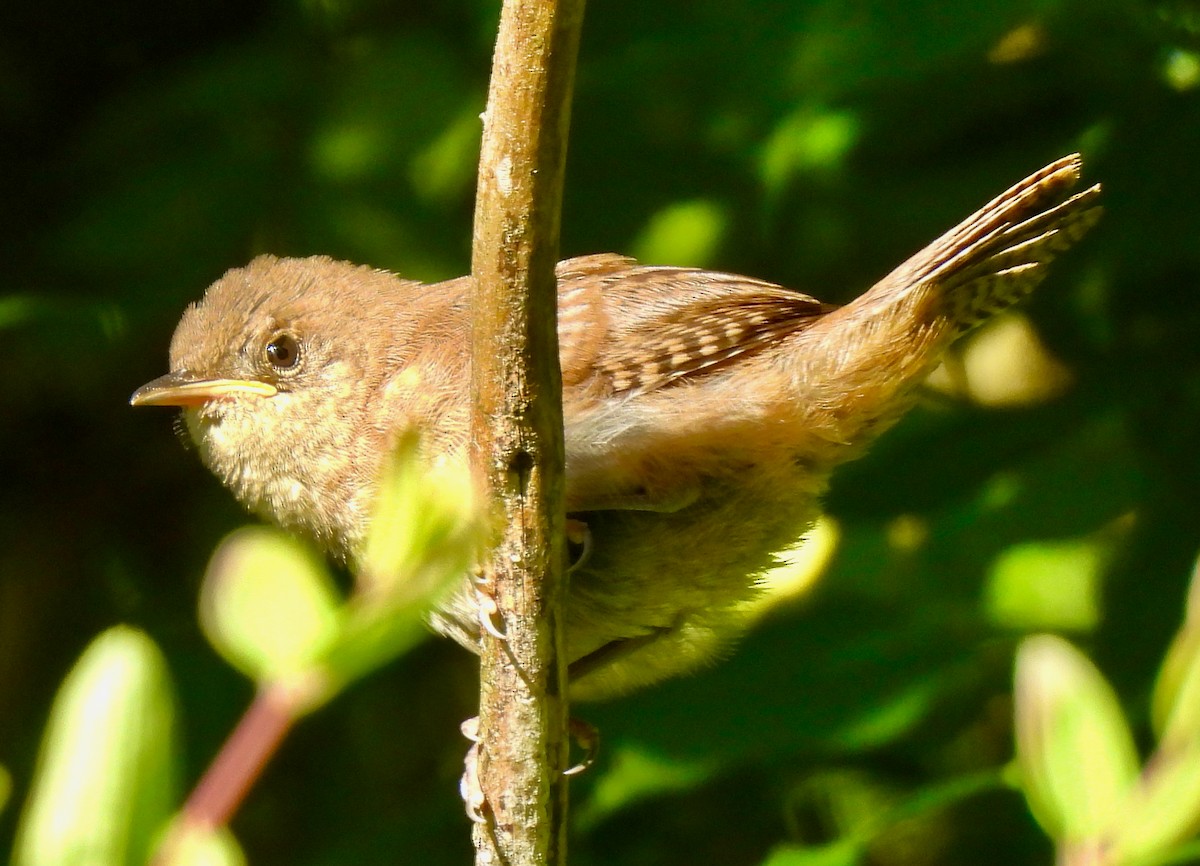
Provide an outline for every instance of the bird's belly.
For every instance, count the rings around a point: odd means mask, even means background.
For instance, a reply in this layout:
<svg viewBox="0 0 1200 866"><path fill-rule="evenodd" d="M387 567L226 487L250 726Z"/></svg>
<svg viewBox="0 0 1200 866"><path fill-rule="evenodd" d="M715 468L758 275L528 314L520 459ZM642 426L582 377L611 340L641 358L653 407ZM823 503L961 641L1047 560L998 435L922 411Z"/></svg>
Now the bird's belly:
<svg viewBox="0 0 1200 866"><path fill-rule="evenodd" d="M777 563L774 555L799 539L817 517L824 479L795 471L788 479L772 478L768 484L711 484L695 503L676 512L606 511L580 515L591 533L591 554L570 576L566 623L568 653L572 666L572 697L603 699L698 667L724 652L747 626L749 602L759 590L759 576Z"/></svg>

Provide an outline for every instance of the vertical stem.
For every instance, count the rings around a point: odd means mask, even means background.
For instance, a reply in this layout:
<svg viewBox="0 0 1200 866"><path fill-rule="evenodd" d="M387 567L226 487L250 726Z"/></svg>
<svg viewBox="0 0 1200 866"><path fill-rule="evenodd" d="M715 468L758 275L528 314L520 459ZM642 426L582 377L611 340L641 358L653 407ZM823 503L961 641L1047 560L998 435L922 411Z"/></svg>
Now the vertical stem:
<svg viewBox="0 0 1200 866"><path fill-rule="evenodd" d="M477 192L473 256L473 459L498 519L498 542L485 569L486 587L499 605L506 641L484 634L482 654L479 769L487 822L475 827L476 864L563 864L565 857L566 675L562 629L564 545L562 408L556 327L556 264L571 90L584 4L582 0L504 0L485 120Z"/></svg>

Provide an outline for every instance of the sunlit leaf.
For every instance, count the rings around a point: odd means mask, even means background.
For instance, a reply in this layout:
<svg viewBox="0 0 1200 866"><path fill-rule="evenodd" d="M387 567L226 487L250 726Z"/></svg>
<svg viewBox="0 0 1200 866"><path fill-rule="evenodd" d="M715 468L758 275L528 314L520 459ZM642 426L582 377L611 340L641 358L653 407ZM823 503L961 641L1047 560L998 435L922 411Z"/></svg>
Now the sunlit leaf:
<svg viewBox="0 0 1200 866"><path fill-rule="evenodd" d="M762 861L761 866L859 866L863 853L859 844L852 840L844 840L820 846L807 846L783 845L772 850L766 859Z"/></svg>
<svg viewBox="0 0 1200 866"><path fill-rule="evenodd" d="M669 792L689 790L704 782L712 774L712 767L704 762L669 758L638 746L622 745L604 764L602 773L596 781L589 798L573 810L573 818L582 830L593 826L641 799Z"/></svg>
<svg viewBox="0 0 1200 866"><path fill-rule="evenodd" d="M374 507L365 550L358 563L359 592L347 610L343 629L322 660L338 679L350 680L388 661L428 635L425 619L429 607L464 580L482 539L482 524L476 506L471 478L465 463L453 461L432 465L420 456L416 435L403 437L391 462L385 467Z"/></svg>
<svg viewBox="0 0 1200 866"><path fill-rule="evenodd" d="M385 466L373 510L365 551L359 560L359 582L369 600L390 607L428 605L451 585L455 578L461 577L477 552L481 529L470 474L464 460L431 464L419 455L417 435L411 434L401 440L391 461Z"/></svg>
<svg viewBox="0 0 1200 866"><path fill-rule="evenodd" d="M1200 742L1200 560L1194 567L1188 592L1184 623L1172 642L1155 683L1151 703L1151 721L1159 741L1159 751L1169 758L1191 749L1194 743Z"/></svg>
<svg viewBox="0 0 1200 866"><path fill-rule="evenodd" d="M705 200L695 200L672 204L655 214L632 245L634 256L646 263L688 266L704 266L713 260L726 228L728 220L722 208L714 202Z"/></svg>
<svg viewBox="0 0 1200 866"><path fill-rule="evenodd" d="M1070 842L1086 841L1108 831L1126 806L1139 772L1138 759L1131 734L1114 692L1090 661L1066 641L1054 636L1042 635L1026 639L1017 652L1015 678L1015 720L1017 755L1024 790L1034 816L1054 839Z"/></svg>
<svg viewBox="0 0 1200 866"><path fill-rule="evenodd" d="M323 564L302 544L268 528L252 527L236 531L223 542L213 556L202 587L200 605L202 625L210 641L229 663L260 683L311 667L337 635L341 621L336 590Z"/></svg>
<svg viewBox="0 0 1200 866"><path fill-rule="evenodd" d="M190 831L171 840L170 854L171 858L169 866L246 866L247 860L235 837L228 828L194 827Z"/></svg>
<svg viewBox="0 0 1200 866"><path fill-rule="evenodd" d="M779 195L796 175L807 172L830 173L840 168L846 161L859 135L860 122L853 113L806 107L792 114L779 125L764 146L760 170L764 186L770 195Z"/></svg>
<svg viewBox="0 0 1200 866"><path fill-rule="evenodd" d="M91 643L60 687L41 746L37 771L17 832L13 866L76 866L83 863L111 866L146 864L155 836L175 805L174 699L164 659L155 644L142 632L123 626L108 630Z"/></svg>
<svg viewBox="0 0 1200 866"><path fill-rule="evenodd" d="M1157 751L1148 762L1140 783L1115 821L1109 841L1112 852L1112 862L1121 864L1168 853L1174 845L1191 837L1200 827L1200 737L1194 737L1191 741Z"/></svg>
<svg viewBox="0 0 1200 866"><path fill-rule="evenodd" d="M1099 592L1104 568L1109 559L1110 545L1102 537L1053 541L1036 541L1012 546L1003 552L992 565L986 589L986 606L990 619L999 626L1024 630L1049 628L1085 631L1095 628L1100 621Z"/></svg>
<svg viewBox="0 0 1200 866"><path fill-rule="evenodd" d="M1174 749L1195 740L1200 740L1200 627L1190 623L1178 633L1168 651L1155 686L1151 704L1151 719L1160 742Z"/></svg>

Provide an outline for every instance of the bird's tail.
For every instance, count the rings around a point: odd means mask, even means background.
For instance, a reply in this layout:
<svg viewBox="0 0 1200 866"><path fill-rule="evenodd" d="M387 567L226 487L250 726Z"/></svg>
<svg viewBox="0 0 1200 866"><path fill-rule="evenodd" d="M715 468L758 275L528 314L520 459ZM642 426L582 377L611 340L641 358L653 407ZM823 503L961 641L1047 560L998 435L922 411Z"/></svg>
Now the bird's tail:
<svg viewBox="0 0 1200 866"><path fill-rule="evenodd" d="M1069 195L1079 179L1081 161L1078 153L1059 159L1016 184L902 264L858 299L823 318L804 338L824 345L804 354L809 358L829 360L829 369L808 371L809 381L823 381L857 389L863 398L861 405L878 405L880 417L859 419L873 426L902 410L901 392L912 389L938 362L944 349L957 337L1028 295L1046 275L1048 263L1075 243L1095 224L1101 214L1099 184ZM837 431L837 438L854 436L852 430Z"/></svg>
<svg viewBox="0 0 1200 866"><path fill-rule="evenodd" d="M1064 195L1077 183L1082 162L1076 153L1052 163L1015 185L893 271L863 298L866 302L887 304L909 290L927 296L929 306L925 311L931 320L945 319L952 332L949 336L957 336L1028 295L1045 276L1047 264L1081 238L1101 216L1098 184L1064 199Z"/></svg>

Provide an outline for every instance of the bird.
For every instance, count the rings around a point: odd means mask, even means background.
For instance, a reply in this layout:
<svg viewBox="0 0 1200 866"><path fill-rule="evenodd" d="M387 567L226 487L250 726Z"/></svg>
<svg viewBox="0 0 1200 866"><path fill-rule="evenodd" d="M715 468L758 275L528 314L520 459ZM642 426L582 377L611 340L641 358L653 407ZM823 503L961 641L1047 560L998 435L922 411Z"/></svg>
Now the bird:
<svg viewBox="0 0 1200 866"><path fill-rule="evenodd" d="M565 506L570 524L586 527L587 553L571 566L564 629L572 700L610 698L695 669L723 655L748 625L747 601L760 591L761 576L813 525L834 468L857 457L917 401L920 384L958 337L1028 295L1046 275L1048 263L1088 233L1101 214L1099 183L1077 192L1082 158L1074 154L1058 159L1012 186L842 307L756 278L695 268L646 265L610 252L567 259L557 265L557 320L565 433ZM170 343L170 371L134 392L133 406L178 406L203 461L245 507L352 565L364 544L381 467L401 434L416 430L428 461L466 462L470 435L470 277L423 285L382 270L323 257L292 258L262 255L222 276L186 309ZM465 575L462 586L429 615L433 629L478 652L481 628L473 582Z"/></svg>

